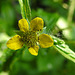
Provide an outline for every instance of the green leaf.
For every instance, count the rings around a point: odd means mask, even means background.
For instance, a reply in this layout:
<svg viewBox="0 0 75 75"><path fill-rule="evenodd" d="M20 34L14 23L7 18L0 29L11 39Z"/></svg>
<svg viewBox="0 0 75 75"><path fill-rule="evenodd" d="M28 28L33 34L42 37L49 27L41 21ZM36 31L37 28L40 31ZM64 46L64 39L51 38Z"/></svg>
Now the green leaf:
<svg viewBox="0 0 75 75"><path fill-rule="evenodd" d="M75 53L70 49L68 45L66 45L64 41L56 37L52 36L51 35L52 39L53 37L54 43L53 47L65 57L70 60L74 62L75 62Z"/></svg>
<svg viewBox="0 0 75 75"><path fill-rule="evenodd" d="M21 12L22 18L27 19L28 22L30 22L31 18L31 12L29 4L29 0L19 0L20 5L21 9Z"/></svg>

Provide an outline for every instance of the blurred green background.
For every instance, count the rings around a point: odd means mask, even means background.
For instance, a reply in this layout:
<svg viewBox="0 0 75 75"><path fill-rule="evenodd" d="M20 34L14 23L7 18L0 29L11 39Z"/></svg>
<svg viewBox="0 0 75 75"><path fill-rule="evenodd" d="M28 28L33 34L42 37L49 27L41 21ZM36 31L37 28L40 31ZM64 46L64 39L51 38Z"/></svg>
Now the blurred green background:
<svg viewBox="0 0 75 75"><path fill-rule="evenodd" d="M0 0L0 75L75 75L75 64L71 61L67 59L64 57L52 47L44 49L40 47L39 51L39 55L38 56L34 56L30 54L27 48L22 52L20 52L24 49L22 49L18 51L14 51L7 48L6 43L8 39L9 39L16 34L14 31L15 30L19 30L18 25L18 20L22 18L21 15L20 4L19 6L18 0ZM64 40L65 40L66 44L68 44L70 48L74 51L75 51L75 1L73 0L30 0L30 4L32 16L32 19L38 16L39 17L43 18L44 22L44 26L48 27L47 28L47 32ZM51 27L52 25L52 29Z"/></svg>

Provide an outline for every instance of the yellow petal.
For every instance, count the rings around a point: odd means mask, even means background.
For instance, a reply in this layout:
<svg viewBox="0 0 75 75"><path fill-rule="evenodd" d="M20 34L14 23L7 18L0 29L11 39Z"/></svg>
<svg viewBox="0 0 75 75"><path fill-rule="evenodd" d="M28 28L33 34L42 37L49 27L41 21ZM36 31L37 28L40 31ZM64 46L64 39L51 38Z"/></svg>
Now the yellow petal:
<svg viewBox="0 0 75 75"><path fill-rule="evenodd" d="M38 51L39 47L36 45L33 47L31 47L29 48L29 52L33 55L37 56L38 55Z"/></svg>
<svg viewBox="0 0 75 75"><path fill-rule="evenodd" d="M49 35L45 34L41 34L39 37L39 43L42 48L47 48L52 46L53 44L53 40Z"/></svg>
<svg viewBox="0 0 75 75"><path fill-rule="evenodd" d="M44 22L42 18L37 17L35 18L31 21L30 26L31 30L36 31L38 31L43 29Z"/></svg>
<svg viewBox="0 0 75 75"><path fill-rule="evenodd" d="M29 30L29 28L28 23L26 19L20 19L18 23L18 25L21 31L25 32Z"/></svg>
<svg viewBox="0 0 75 75"><path fill-rule="evenodd" d="M7 45L7 47L13 50L16 50L22 48L23 44L24 44L23 41L22 41L20 36L19 35L15 35L15 36L8 40Z"/></svg>

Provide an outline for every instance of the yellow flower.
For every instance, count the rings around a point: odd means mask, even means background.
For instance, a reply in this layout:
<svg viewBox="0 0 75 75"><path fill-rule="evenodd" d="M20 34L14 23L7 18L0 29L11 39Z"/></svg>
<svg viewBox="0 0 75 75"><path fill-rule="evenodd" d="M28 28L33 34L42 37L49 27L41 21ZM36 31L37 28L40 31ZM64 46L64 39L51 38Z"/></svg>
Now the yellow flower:
<svg viewBox="0 0 75 75"><path fill-rule="evenodd" d="M43 27L44 23L42 18L37 17L33 19L33 21L32 19L30 23L30 27L29 29L28 23L26 19L20 19L18 23L18 25L20 29L20 31L24 34L22 36L20 35L16 35L10 39L9 39L7 43L7 47L13 50L16 50L22 48L22 47L24 44L28 46L29 52L33 55L37 56L38 54L39 47L38 44L39 43L42 48L47 48L52 46L53 44L53 40L49 35L45 34L38 35L38 33L37 32L43 29Z"/></svg>

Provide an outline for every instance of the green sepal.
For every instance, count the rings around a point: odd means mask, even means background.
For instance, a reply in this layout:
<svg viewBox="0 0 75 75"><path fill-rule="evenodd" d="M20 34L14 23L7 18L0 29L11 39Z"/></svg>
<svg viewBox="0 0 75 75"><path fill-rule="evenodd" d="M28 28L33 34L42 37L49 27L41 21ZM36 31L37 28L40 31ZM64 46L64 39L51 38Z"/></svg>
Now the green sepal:
<svg viewBox="0 0 75 75"><path fill-rule="evenodd" d="M21 36L25 35L23 34L25 33L19 30L15 30L14 32L19 35Z"/></svg>

